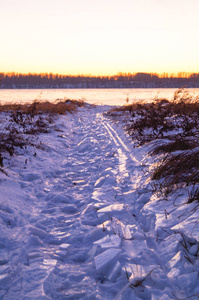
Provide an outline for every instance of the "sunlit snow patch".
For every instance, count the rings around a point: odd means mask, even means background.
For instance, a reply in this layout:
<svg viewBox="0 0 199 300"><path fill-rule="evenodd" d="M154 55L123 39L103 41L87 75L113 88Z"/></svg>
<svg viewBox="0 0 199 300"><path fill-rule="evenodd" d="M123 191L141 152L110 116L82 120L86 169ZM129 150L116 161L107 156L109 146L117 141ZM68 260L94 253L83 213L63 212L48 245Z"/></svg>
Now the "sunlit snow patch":
<svg viewBox="0 0 199 300"><path fill-rule="evenodd" d="M52 267L56 265L57 264L57 260L53 259L44 259L43 262L44 265L47 265Z"/></svg>
<svg viewBox="0 0 199 300"><path fill-rule="evenodd" d="M182 258L181 255L182 255L180 250L169 262L169 266L172 268L177 266L176 265L180 262Z"/></svg>
<svg viewBox="0 0 199 300"><path fill-rule="evenodd" d="M64 243L62 244L58 247L62 250L63 250L67 249L70 245L71 244Z"/></svg>
<svg viewBox="0 0 199 300"><path fill-rule="evenodd" d="M121 249L118 249L113 248L109 249L96 256L95 257L94 259L96 268L99 272L105 274L103 275L108 275L110 271L114 266L117 260L117 258L119 254L121 251Z"/></svg>
<svg viewBox="0 0 199 300"><path fill-rule="evenodd" d="M94 242L94 244L101 246L102 249L111 248L119 248L121 244L121 238L119 236L115 235L111 235L111 236L108 235L103 238Z"/></svg>
<svg viewBox="0 0 199 300"><path fill-rule="evenodd" d="M116 211L118 212L119 211L123 211L124 207L124 204L113 204L108 206L107 206L99 210L98 211L99 215L100 213L104 213Z"/></svg>

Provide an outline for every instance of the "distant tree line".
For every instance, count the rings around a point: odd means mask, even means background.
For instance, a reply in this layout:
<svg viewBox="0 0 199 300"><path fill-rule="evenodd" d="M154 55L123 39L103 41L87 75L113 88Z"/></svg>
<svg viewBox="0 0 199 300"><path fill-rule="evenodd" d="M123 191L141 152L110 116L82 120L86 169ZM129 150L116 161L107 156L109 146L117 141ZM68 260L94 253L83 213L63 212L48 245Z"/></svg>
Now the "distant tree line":
<svg viewBox="0 0 199 300"><path fill-rule="evenodd" d="M7 88L179 88L185 86L188 88L199 88L199 73L182 73L184 72L176 74L178 75L164 73L160 75L153 73L118 73L117 75L107 76L91 76L79 75L75 76L71 75L64 75L48 73L35 74L5 73L0 73L0 89Z"/></svg>

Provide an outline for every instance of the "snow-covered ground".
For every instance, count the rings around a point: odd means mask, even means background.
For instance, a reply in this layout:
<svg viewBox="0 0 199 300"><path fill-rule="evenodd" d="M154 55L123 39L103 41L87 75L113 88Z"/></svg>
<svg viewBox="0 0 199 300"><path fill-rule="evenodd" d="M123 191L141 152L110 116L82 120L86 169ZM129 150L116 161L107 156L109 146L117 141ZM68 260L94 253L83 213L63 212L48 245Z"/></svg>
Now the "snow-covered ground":
<svg viewBox="0 0 199 300"><path fill-rule="evenodd" d="M198 259L199 223L198 203L185 204L187 196L185 190L180 191L170 199L160 200L152 187L148 171L154 160L147 155L149 149L146 145L135 149L129 137L125 135L121 124L117 124L102 114L110 108L106 106L80 108L77 113L59 117L51 128L51 133L39 135L40 148L29 147L8 160L6 170L7 176L0 172L0 299L12 300L49 299L149 299L153 300L186 299L199 299L199 263Z"/></svg>

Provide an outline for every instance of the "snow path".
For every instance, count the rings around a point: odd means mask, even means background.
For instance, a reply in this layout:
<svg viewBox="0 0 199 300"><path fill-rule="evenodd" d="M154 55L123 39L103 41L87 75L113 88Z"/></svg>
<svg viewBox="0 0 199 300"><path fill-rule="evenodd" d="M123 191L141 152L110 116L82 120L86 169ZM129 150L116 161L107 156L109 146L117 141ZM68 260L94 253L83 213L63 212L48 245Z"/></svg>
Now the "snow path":
<svg viewBox="0 0 199 300"><path fill-rule="evenodd" d="M107 118L103 116L104 107L83 108L74 116L60 117L56 124L57 128L50 136L43 134L41 138L46 150L36 149L37 157L27 153L28 163L24 164L25 156L19 156L20 168L13 166L9 179L2 174L2 183L0 207L1 220L0 257L0 299L119 299L150 299L155 300L182 299L195 294L191 299L198 299L199 288L197 288L198 266L188 263L180 246L181 234L161 231L161 239L158 235L157 214L165 217L165 206L147 207L151 195L141 162L132 147L122 130Z"/></svg>

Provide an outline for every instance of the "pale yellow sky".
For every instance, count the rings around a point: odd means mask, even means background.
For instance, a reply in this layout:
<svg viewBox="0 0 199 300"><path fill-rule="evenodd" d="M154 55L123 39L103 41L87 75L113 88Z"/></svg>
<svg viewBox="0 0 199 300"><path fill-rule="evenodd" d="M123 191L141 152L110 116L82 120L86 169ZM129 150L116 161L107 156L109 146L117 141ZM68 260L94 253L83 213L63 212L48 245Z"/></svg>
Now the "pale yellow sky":
<svg viewBox="0 0 199 300"><path fill-rule="evenodd" d="M89 0L0 0L0 31L1 35L0 58L0 72L49 72L67 74L85 74L98 75L115 74L119 72L156 72L160 73L167 72L199 72L199 0Z"/></svg>

